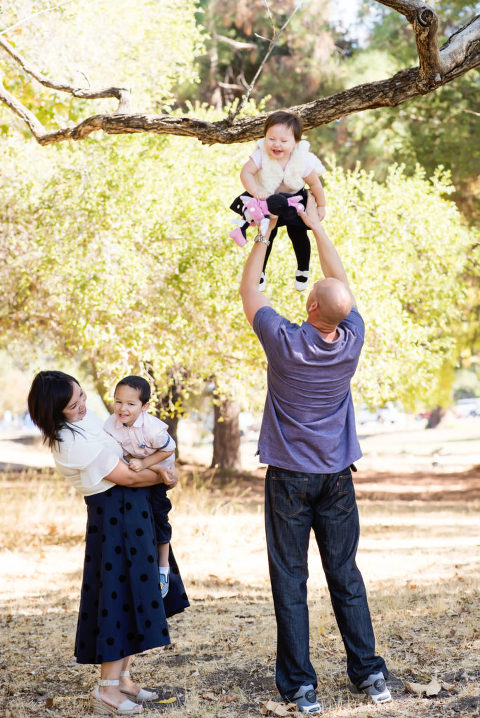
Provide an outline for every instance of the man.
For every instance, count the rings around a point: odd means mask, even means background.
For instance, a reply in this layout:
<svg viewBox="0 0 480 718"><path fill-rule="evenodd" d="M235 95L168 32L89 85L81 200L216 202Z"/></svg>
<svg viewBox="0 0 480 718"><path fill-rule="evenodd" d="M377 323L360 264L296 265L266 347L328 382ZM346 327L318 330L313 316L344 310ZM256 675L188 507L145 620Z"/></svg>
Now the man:
<svg viewBox="0 0 480 718"><path fill-rule="evenodd" d="M307 558L310 530L314 530L337 622L347 654L347 670L353 692L366 694L376 703L392 700L384 680L389 676L384 660L375 655L375 642L363 580L355 562L359 536L359 522L350 466L361 456L349 383L356 369L364 338L364 324L355 304L340 257L320 223L313 198L309 198L302 220L314 233L324 279L314 284L306 303L307 318L300 327L276 313L258 287L269 236L276 220L272 219L266 237L258 235L244 268L240 289L245 314L262 344L268 360L268 388L259 442L260 461L268 465L266 480L265 519L270 576L277 623L276 683L282 698L296 703L300 711L313 715L322 712L315 691L317 680L309 655L309 628L306 584L308 575Z"/></svg>

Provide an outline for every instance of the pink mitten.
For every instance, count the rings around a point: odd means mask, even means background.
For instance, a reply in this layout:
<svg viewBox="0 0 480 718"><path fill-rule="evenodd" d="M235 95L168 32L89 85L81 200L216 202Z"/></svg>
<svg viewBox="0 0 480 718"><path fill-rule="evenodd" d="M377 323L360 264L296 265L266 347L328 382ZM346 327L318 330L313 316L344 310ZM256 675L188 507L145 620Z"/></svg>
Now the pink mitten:
<svg viewBox="0 0 480 718"><path fill-rule="evenodd" d="M247 243L247 239L246 238L243 234L240 228L241 227L236 228L230 232L229 236L233 239L236 244L241 247L245 245Z"/></svg>

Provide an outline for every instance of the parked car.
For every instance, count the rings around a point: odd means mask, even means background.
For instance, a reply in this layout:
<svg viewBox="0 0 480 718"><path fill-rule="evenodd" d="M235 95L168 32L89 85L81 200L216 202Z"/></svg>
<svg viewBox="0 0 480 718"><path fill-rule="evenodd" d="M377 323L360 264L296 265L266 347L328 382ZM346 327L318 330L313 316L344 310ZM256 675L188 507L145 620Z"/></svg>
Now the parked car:
<svg viewBox="0 0 480 718"><path fill-rule="evenodd" d="M453 409L457 417L462 418L480 416L480 398L473 397L469 398L465 398L459 399Z"/></svg>

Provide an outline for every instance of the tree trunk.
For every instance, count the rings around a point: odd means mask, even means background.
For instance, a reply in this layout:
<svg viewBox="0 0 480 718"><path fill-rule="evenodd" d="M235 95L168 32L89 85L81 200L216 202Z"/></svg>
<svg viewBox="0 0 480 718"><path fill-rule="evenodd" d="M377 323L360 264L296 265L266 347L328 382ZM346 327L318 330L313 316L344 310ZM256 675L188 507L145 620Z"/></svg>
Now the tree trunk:
<svg viewBox="0 0 480 718"><path fill-rule="evenodd" d="M240 439L239 416L239 407L237 403L227 398L221 398L215 397L214 402L214 429L212 467L218 466L221 471L230 470L238 470L241 468L240 457Z"/></svg>
<svg viewBox="0 0 480 718"><path fill-rule="evenodd" d="M182 370L169 370L169 384L167 393L159 397L155 405L155 413L168 425L168 432L176 444L175 457L179 459L178 434L178 422L183 413L183 384L181 380ZM155 383L151 367L149 367L149 373Z"/></svg>
<svg viewBox="0 0 480 718"><path fill-rule="evenodd" d="M428 420L427 424L425 428L428 429L436 428L439 425L445 414L445 410L438 404L432 411Z"/></svg>

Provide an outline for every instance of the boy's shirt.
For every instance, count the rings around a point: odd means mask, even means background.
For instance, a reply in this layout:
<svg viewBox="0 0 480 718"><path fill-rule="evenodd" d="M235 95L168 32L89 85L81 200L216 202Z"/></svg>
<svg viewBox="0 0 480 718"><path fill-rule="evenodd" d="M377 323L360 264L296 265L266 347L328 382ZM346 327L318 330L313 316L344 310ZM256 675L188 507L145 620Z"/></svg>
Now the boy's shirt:
<svg viewBox="0 0 480 718"><path fill-rule="evenodd" d="M177 445L168 433L168 428L166 423L146 412L142 412L132 426L124 425L113 413L105 422L103 430L120 443L125 454L129 454L135 458L145 458L158 450L173 451ZM174 454L164 461L174 460Z"/></svg>

